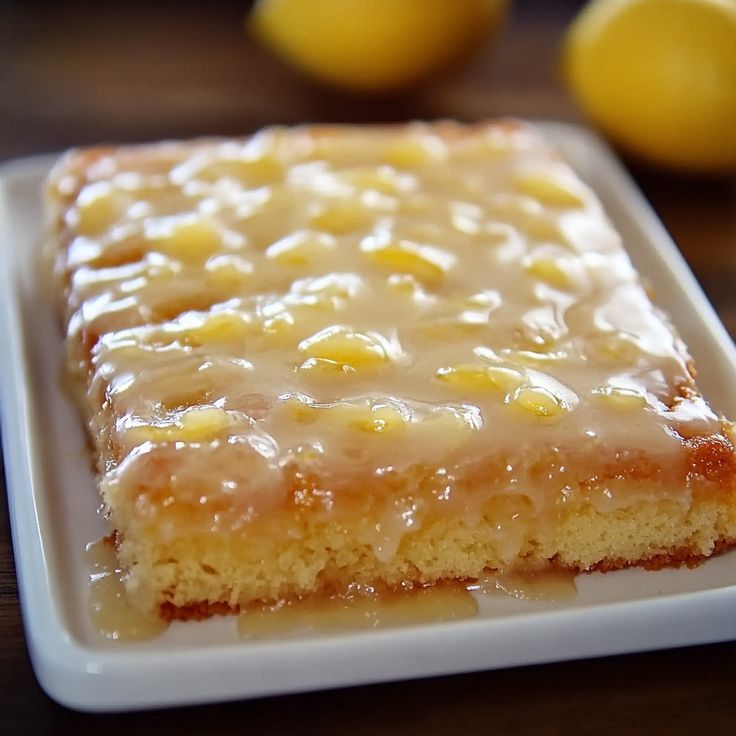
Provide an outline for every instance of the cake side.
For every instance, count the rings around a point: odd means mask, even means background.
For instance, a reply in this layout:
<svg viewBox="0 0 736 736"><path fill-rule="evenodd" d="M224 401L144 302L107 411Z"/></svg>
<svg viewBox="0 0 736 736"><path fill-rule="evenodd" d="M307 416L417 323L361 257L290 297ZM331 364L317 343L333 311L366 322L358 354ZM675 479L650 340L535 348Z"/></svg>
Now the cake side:
<svg viewBox="0 0 736 736"><path fill-rule="evenodd" d="M533 130L515 123L441 124L391 127L268 129L247 140L214 140L71 153L53 172L49 188L70 368L88 390L82 400L96 449L101 489L133 599L143 608L159 607L168 616L191 616L358 582L398 585L480 576L484 569L554 564L578 570L691 563L734 544L736 464L732 426L711 411L696 388L690 357L662 314L652 305L596 197Z"/></svg>
<svg viewBox="0 0 736 736"><path fill-rule="evenodd" d="M494 570L538 571L553 566L578 572L607 571L634 566L656 569L697 564L736 545L733 505L708 499L687 508L673 502L642 502L635 507L605 514L586 507L557 518L555 528L541 548L528 538L519 545L519 555L509 556L509 542L499 537L496 520L491 516L497 505L489 503L489 514L471 527L456 518L442 518L403 538L395 554L387 561L376 558L366 526L353 522L353 527L332 522L305 526L304 540L282 540L276 544L269 537L228 534L218 537L199 535L166 543L141 537L129 552L124 545L120 551L122 560L132 559L140 568L133 594L142 604L155 600L165 618L201 618L211 612L236 612L258 600L271 602L316 593L346 592L354 584L397 588L435 583L444 580L475 580Z"/></svg>

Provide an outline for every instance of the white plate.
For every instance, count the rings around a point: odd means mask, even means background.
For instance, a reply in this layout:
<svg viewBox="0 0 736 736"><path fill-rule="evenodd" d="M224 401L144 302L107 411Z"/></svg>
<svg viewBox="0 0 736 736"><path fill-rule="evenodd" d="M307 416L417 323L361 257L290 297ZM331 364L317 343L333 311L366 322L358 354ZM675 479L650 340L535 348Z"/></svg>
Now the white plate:
<svg viewBox="0 0 736 736"><path fill-rule="evenodd" d="M43 688L60 703L83 710L119 710L198 703L678 646L736 638L736 554L723 555L694 570L669 570L653 573L636 570L579 577L577 599L564 603L539 603L487 596L480 602L480 615L473 620L250 643L237 639L234 618L175 624L162 636L149 642L126 644L104 641L93 631L86 611L88 570L84 558L85 544L104 535L84 439L77 414L60 390L61 339L46 284L38 274L36 257L42 233L40 188L52 159L35 157L0 167L0 256L2 428L11 519L24 622L35 672ZM602 198L641 273L654 284L660 303L673 315L700 368L700 385L718 410L736 417L736 350L670 238L610 152L591 134L568 124L540 124Z"/></svg>

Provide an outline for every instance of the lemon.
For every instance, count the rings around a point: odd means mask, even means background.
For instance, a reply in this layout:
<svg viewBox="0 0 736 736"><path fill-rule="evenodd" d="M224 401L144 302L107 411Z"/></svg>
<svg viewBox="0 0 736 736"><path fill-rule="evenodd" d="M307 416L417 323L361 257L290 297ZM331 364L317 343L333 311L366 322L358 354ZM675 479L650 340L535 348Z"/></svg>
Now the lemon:
<svg viewBox="0 0 736 736"><path fill-rule="evenodd" d="M565 77L574 96L589 118L621 148L652 163L695 172L736 171L736 2L732 0L596 0L584 8L571 27L565 40L563 60Z"/></svg>
<svg viewBox="0 0 736 736"><path fill-rule="evenodd" d="M304 72L330 84L358 91L389 91L408 86L442 70L462 56L476 48L482 39L500 24L508 0L258 0L248 18L248 27L262 43Z"/></svg>

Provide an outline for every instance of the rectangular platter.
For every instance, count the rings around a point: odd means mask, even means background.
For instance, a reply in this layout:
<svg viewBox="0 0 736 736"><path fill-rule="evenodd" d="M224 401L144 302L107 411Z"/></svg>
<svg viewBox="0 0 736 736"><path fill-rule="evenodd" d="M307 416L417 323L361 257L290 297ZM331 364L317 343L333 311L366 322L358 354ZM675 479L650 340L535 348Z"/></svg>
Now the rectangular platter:
<svg viewBox="0 0 736 736"><path fill-rule="evenodd" d="M174 624L161 636L144 642L126 643L104 640L92 626L88 612L88 567L85 546L104 535L86 442L76 410L61 389L62 340L47 279L41 273L38 256L43 233L41 187L55 156L12 161L0 167L0 339L5 354L0 364L2 436L13 538L23 617L32 661L38 680L49 695L66 706L87 711L117 711L202 703L715 642L736 639L736 551L715 558L698 568L648 572L638 569L578 577L578 596L565 602L534 601L491 595L479 597L479 615L471 619L394 628L250 641L238 638L234 617ZM698 384L716 410L736 418L736 349L670 237L611 152L592 133L568 124L539 121L536 125L561 150L580 176L597 192L642 277L653 286L658 304L671 314L699 368Z"/></svg>

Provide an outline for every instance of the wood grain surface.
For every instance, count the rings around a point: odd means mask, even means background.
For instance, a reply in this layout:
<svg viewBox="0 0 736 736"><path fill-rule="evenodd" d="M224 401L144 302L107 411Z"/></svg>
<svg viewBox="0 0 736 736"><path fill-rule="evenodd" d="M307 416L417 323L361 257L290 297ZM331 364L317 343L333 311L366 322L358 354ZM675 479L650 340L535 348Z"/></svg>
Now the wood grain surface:
<svg viewBox="0 0 736 736"><path fill-rule="evenodd" d="M581 3L565 1L517 0L512 15L496 42L488 45L467 65L409 96L365 99L334 93L301 80L245 38L241 24L248 2L120 3L116 4L0 2L0 160L83 144L249 132L265 124L316 121L370 122L445 117L473 120L501 115L580 120L556 73L559 45L565 27ZM29 664L21 622L4 492L0 496L0 734L94 733L113 734L312 734L558 734L733 733L736 722L736 643L523 668L179 710L109 716L78 715L55 704L38 687ZM631 165L632 173L674 237L732 336L736 336L736 180L692 180Z"/></svg>

